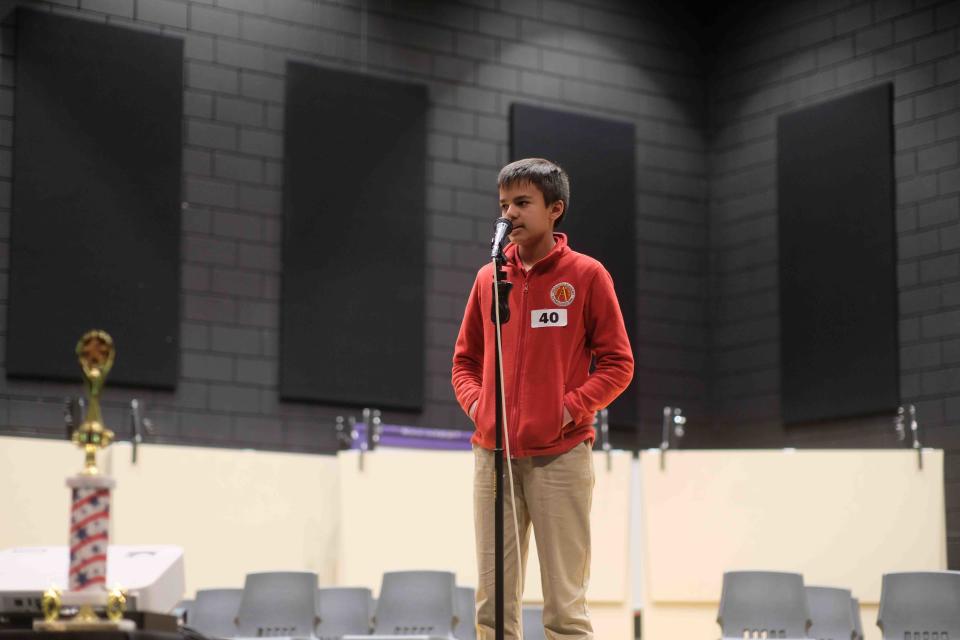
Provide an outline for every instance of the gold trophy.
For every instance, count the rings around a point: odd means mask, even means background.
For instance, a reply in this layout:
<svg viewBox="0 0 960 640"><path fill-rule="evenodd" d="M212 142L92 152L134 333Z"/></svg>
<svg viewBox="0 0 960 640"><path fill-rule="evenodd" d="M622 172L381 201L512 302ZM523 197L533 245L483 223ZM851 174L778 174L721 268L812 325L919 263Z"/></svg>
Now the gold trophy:
<svg viewBox="0 0 960 640"><path fill-rule="evenodd" d="M88 332L81 338L76 347L76 353L84 375L89 407L85 420L72 435L72 441L85 451L85 465L81 475L88 476L98 476L100 472L96 465L96 450L110 446L115 434L103 425L99 399L107 376L114 363L115 350L112 338L104 331L93 330Z"/></svg>
<svg viewBox="0 0 960 640"><path fill-rule="evenodd" d="M103 424L100 406L100 397L106 377L114 363L115 351L112 338L104 331L94 330L86 333L77 344L76 353L84 375L89 408L84 421L72 435L72 441L85 451L84 468L80 473L67 479L67 484L72 490L70 526L70 543L69 590L63 593L53 588L44 593L42 604L45 619L34 623L34 629L55 631L74 630L134 630L134 622L122 619L126 601L125 594L118 589L107 591L106 582L111 490L115 485L114 480L101 474L96 461L97 450L106 448L113 440L115 434ZM72 619L60 620L61 606L79 608ZM95 609L104 609L108 620L101 620Z"/></svg>

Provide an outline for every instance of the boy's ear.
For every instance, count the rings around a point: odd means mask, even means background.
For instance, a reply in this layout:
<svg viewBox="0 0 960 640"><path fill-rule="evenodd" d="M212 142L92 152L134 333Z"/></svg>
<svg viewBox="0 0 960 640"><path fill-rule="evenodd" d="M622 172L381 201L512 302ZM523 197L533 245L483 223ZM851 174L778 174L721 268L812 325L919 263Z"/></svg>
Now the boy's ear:
<svg viewBox="0 0 960 640"><path fill-rule="evenodd" d="M564 213L565 209L565 202L562 200L558 200L550 205L550 210L549 215L552 222L556 223L557 219Z"/></svg>

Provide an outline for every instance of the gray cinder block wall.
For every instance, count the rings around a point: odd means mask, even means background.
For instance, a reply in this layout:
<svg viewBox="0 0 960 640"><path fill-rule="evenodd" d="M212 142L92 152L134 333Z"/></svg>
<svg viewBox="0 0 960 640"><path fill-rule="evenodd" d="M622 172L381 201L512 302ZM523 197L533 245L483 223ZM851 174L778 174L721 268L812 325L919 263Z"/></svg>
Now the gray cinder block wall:
<svg viewBox="0 0 960 640"><path fill-rule="evenodd" d="M342 1L306 0L60 0L11 3L78 18L183 37L185 58L180 376L175 394L108 389L105 406L107 424L125 433L124 403L135 396L143 400L156 432L153 441L324 452L334 450L333 417L358 410L277 402L277 365L285 62L290 59L424 83L429 87L427 376L426 407L422 414L386 413L386 422L467 428L468 422L453 399L448 377L453 343L475 270L482 263L496 213L496 170L507 161L508 108L515 100L630 121L637 127L637 328L641 409L650 443L658 441L659 406L678 403L702 416L706 394L706 179L704 82L697 47L682 21L641 3L607 0ZM0 374L0 432L51 437L63 436L62 397L80 392L80 376L76 385L10 381ZM0 32L0 300L5 302L9 229L16 23L9 15ZM624 445L636 445L633 434L617 434ZM570 215L595 215L573 208Z"/></svg>
<svg viewBox="0 0 960 640"><path fill-rule="evenodd" d="M737 25L719 43L709 75L710 123L708 128L709 214L709 313L711 429L689 429L691 444L708 447L830 447L899 446L888 417L784 429L779 418L779 328L777 274L776 118L782 113L882 82L894 83L896 204L902 400L917 406L926 445L947 450L948 540L952 567L960 566L960 443L956 426L960 416L960 162L958 147L960 125L960 52L957 41L960 3L901 0L858 2L830 0L817 2L761 3L751 11L735 10L725 17Z"/></svg>
<svg viewBox="0 0 960 640"><path fill-rule="evenodd" d="M276 402L284 68L288 58L426 83L430 90L427 405L422 415L386 414L389 422L467 428L448 385L449 360L463 301L490 234L496 169L507 160L507 109L516 100L631 121L637 130L637 370L642 420L637 438L620 433L621 444L649 446L659 441L659 407L679 403L692 416L685 446L898 446L887 418L787 429L779 423L775 117L787 111L885 81L894 82L902 388L903 401L917 404L928 444L947 449L948 528L952 565L960 563L960 458L954 424L960 417L960 89L959 2L810 0L773 3L738 3L719 13L721 27L701 34L692 20L661 12L647 3L607 0L489 0L433 2L370 0L364 21L359 0L40 0L15 4L185 39L184 154L181 374L176 394L109 390L106 409L108 424L124 425L123 403L134 395L144 399L159 441L323 452L333 450L332 422L343 409ZM49 437L62 435L60 401L79 385L15 382L0 378L0 432ZM15 22L8 18L0 30L0 299L5 300L11 193Z"/></svg>

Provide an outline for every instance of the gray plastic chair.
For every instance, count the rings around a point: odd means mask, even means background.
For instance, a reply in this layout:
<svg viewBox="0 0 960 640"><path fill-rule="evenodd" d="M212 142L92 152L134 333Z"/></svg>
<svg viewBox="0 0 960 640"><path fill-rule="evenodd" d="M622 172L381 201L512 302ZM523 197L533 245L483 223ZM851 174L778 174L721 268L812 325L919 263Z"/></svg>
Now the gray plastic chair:
<svg viewBox="0 0 960 640"><path fill-rule="evenodd" d="M851 593L849 589L810 586L805 588L810 616L812 624L808 632L809 637L819 640L855 640L855 626L851 609L852 599Z"/></svg>
<svg viewBox="0 0 960 640"><path fill-rule="evenodd" d="M524 640L546 640L545 631L543 621L543 608L539 606L523 606L522 619L523 636Z"/></svg>
<svg viewBox="0 0 960 640"><path fill-rule="evenodd" d="M266 572L247 574L237 617L237 637L289 637L312 638L317 623L316 608L317 574L311 572Z"/></svg>
<svg viewBox="0 0 960 640"><path fill-rule="evenodd" d="M453 572L435 571L402 571L384 573L376 609L374 633L368 636L356 635L344 636L344 640L393 640L398 637L421 640L456 640L453 631L455 619L455 578Z"/></svg>
<svg viewBox="0 0 960 640"><path fill-rule="evenodd" d="M347 634L366 635L372 631L372 618L373 614L371 589L366 588L322 588L317 590L316 610L319 621L315 632L319 640L338 640Z"/></svg>
<svg viewBox="0 0 960 640"><path fill-rule="evenodd" d="M454 629L454 635L459 640L476 640L476 602L475 589L471 587L458 587L456 589L455 613L457 618L457 623Z"/></svg>
<svg viewBox="0 0 960 640"><path fill-rule="evenodd" d="M865 637L863 631L860 608L860 604L858 598L851 598L851 608L855 630L855 640L864 640Z"/></svg>
<svg viewBox="0 0 960 640"><path fill-rule="evenodd" d="M721 627L723 638L734 638L741 640L747 632L758 637L779 638L800 639L805 637L810 624L810 619L802 575L793 573L754 571L734 571L724 573L723 586L717 621Z"/></svg>
<svg viewBox="0 0 960 640"><path fill-rule="evenodd" d="M960 638L960 572L945 571L941 572L912 572L883 574L881 597L877 624L881 628L883 640L943 640Z"/></svg>
<svg viewBox="0 0 960 640"><path fill-rule="evenodd" d="M194 602L189 611L186 623L187 626L209 636L224 638L233 637L237 635L236 619L243 593L242 589L237 588L225 589L202 589L197 591Z"/></svg>

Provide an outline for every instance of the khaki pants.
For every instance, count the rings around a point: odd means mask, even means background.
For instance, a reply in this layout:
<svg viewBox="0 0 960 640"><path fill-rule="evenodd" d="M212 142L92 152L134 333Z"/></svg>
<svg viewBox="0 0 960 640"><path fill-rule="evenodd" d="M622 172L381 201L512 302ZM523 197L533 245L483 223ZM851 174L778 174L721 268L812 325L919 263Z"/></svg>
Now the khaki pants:
<svg viewBox="0 0 960 640"><path fill-rule="evenodd" d="M592 453L588 443L583 443L562 455L520 458L512 460L522 569L519 573L509 477L504 477L504 586L505 638L519 640L522 636L522 596L530 529L532 523L539 558L544 599L543 623L547 640L594 639L586 599L590 568L590 512L594 482ZM495 484L495 459L492 451L474 447L475 463L474 488L474 508L479 582L477 592L478 640L493 640L495 620L494 489Z"/></svg>

